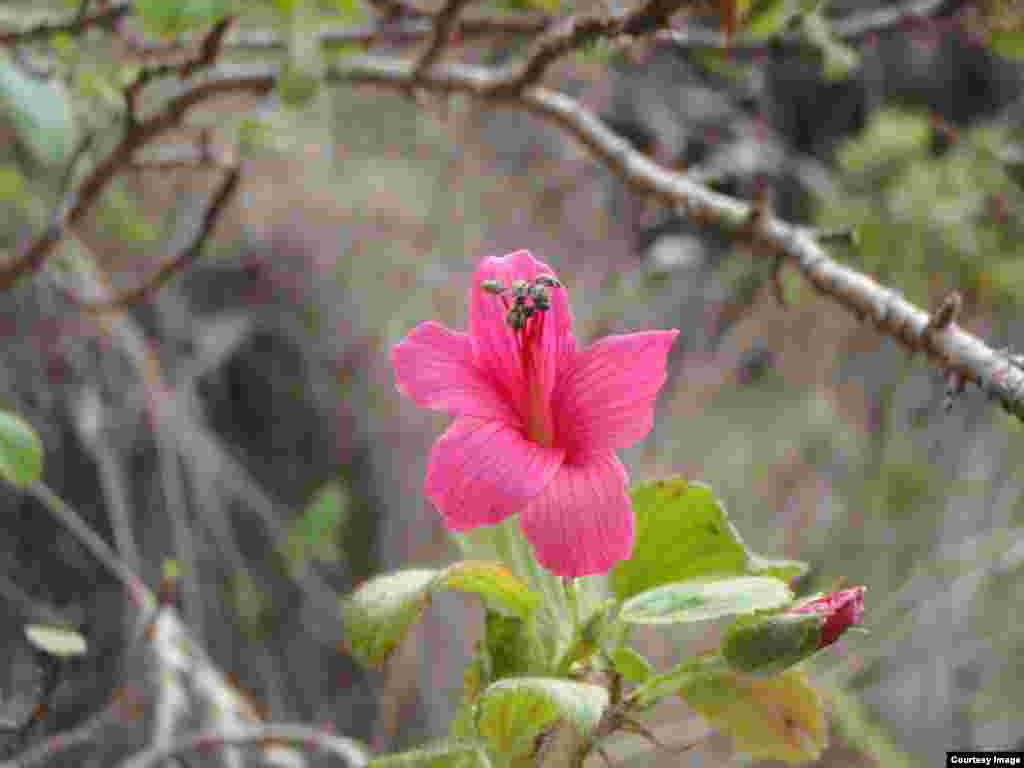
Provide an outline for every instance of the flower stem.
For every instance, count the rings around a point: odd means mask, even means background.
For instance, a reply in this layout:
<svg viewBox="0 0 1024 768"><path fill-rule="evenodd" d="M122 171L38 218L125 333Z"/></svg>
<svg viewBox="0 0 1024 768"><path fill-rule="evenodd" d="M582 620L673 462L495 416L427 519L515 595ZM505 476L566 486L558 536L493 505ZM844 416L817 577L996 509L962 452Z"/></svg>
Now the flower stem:
<svg viewBox="0 0 1024 768"><path fill-rule="evenodd" d="M580 617L586 618L601 604L607 592L605 579L597 577L574 579L570 588L559 578L541 566L535 557L531 546L521 531L517 517L513 517L497 525L484 527L453 536L466 559L502 562L543 599L538 612L538 624L549 662L553 667L569 648L577 634L580 626Z"/></svg>
<svg viewBox="0 0 1024 768"><path fill-rule="evenodd" d="M571 622L573 638L578 635L580 627L579 614L579 609L576 588L576 583L574 579L567 577L563 577L562 582L569 611Z"/></svg>

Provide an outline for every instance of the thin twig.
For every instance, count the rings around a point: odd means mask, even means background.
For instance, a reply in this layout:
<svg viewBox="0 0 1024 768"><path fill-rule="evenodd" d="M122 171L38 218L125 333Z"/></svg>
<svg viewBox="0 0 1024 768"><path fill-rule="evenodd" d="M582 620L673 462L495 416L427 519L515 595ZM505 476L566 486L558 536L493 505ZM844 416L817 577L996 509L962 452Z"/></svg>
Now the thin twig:
<svg viewBox="0 0 1024 768"><path fill-rule="evenodd" d="M237 189L240 179L240 171L237 165L228 170L212 196L207 206L200 224L187 246L175 256L162 264L154 274L137 286L104 300L92 301L80 299L65 293L79 308L88 313L98 313L123 308L138 302L157 289L173 275L182 271L196 260L202 251L203 246Z"/></svg>
<svg viewBox="0 0 1024 768"><path fill-rule="evenodd" d="M422 74L428 71L441 56L449 41L460 12L470 0L447 0L443 8L433 19L433 32L428 46L414 68L414 80L418 79Z"/></svg>
<svg viewBox="0 0 1024 768"><path fill-rule="evenodd" d="M207 730L185 737L166 746L155 747L139 753L122 762L118 768L149 768L177 756L222 749L227 746L248 746L260 748L286 744L311 750L317 750L338 756L351 768L362 768L368 764L368 757L363 747L353 741L307 725L268 723L234 728L230 732L219 730Z"/></svg>
<svg viewBox="0 0 1024 768"><path fill-rule="evenodd" d="M0 46L14 46L47 39L58 34L78 35L90 28L111 28L121 19L131 14L133 9L133 3L126 0L110 3L107 7L90 14L84 13L79 9L62 20L51 22L43 22L24 29L0 32Z"/></svg>
<svg viewBox="0 0 1024 768"><path fill-rule="evenodd" d="M151 117L140 121L129 127L121 141L107 157L93 169L50 226L33 240L21 248L14 259L0 267L0 291L9 288L20 276L38 268L62 239L67 229L73 226L84 217L116 174L131 163L134 153L154 139L178 125L192 107L226 94L243 93L262 95L271 91L277 81L274 73L264 71L250 72L241 75L220 77L194 85L171 99Z"/></svg>
<svg viewBox="0 0 1024 768"><path fill-rule="evenodd" d="M137 605L146 612L155 606L154 596L135 572L131 570L110 546L80 517L76 511L42 482L38 481L28 487L28 492L44 505L75 537L81 543L122 583Z"/></svg>

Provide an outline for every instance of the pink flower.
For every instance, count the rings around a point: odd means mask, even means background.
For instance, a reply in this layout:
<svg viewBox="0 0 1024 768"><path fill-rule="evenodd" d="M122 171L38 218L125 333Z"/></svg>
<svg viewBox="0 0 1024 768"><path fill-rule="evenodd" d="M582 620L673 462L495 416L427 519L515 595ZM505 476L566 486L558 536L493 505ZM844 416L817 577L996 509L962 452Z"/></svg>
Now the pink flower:
<svg viewBox="0 0 1024 768"><path fill-rule="evenodd" d="M861 624L864 614L864 585L835 592L811 600L790 609L788 613L814 613L824 618L818 641L818 648L823 648L833 643L851 626Z"/></svg>
<svg viewBox="0 0 1024 768"><path fill-rule="evenodd" d="M425 494L440 511L449 530L461 531L494 524L519 512L521 525L541 564L558 575L571 577L604 572L631 555L634 541L634 518L627 490L628 474L614 451L633 445L651 430L656 397L665 380L667 352L679 331L653 331L607 337L580 351L577 347L567 295L551 268L523 250L501 257L487 257L476 270L470 295L470 333L460 333L435 322L420 323L392 352L398 390L423 407L449 412L456 420L434 445L425 482Z"/></svg>

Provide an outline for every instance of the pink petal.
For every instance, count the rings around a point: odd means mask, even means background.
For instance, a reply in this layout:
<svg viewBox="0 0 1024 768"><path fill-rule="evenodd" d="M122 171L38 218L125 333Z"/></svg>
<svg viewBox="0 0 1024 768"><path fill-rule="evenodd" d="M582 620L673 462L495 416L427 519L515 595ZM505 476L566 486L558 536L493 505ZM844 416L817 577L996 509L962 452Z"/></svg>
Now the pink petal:
<svg viewBox="0 0 1024 768"><path fill-rule="evenodd" d="M472 343L468 334L453 331L436 322L425 322L414 328L409 335L393 348L392 359L398 390L422 407L443 411L456 416L473 416L483 419L496 420L515 425L519 423L513 404L502 398L493 383L479 370L474 361Z"/></svg>
<svg viewBox="0 0 1024 768"><path fill-rule="evenodd" d="M548 265L533 258L528 251L520 250L503 257L489 257L483 260L474 276L470 297L470 332L478 365L496 381L510 402L521 404L526 396L519 340L506 320L507 310L501 298L482 290L481 283L486 280L497 280L507 289L516 280L532 281L541 274L557 275ZM572 332L572 317L567 291L563 288L552 288L551 293L551 307L543 313L544 331L540 346L539 368L545 400L549 399L560 372L569 366L577 345Z"/></svg>
<svg viewBox="0 0 1024 768"><path fill-rule="evenodd" d="M443 515L447 527L452 530L465 530L496 523L522 510L545 486L556 473L564 458L564 452L527 441L519 430L500 422L461 417L438 439L433 448L425 484L426 494Z"/></svg>
<svg viewBox="0 0 1024 768"><path fill-rule="evenodd" d="M628 447L644 437L651 430L656 399L666 377L666 365L668 352L679 330L645 332L605 337L576 355L573 367L563 378L554 396L553 408L560 445L566 448L569 455L600 449L619 449Z"/></svg>
<svg viewBox="0 0 1024 768"><path fill-rule="evenodd" d="M557 575L572 577L608 572L616 563L631 556L634 540L634 516L626 488L628 473L613 452L605 451L590 454L579 464L563 464L541 493L522 513L521 524L542 565Z"/></svg>

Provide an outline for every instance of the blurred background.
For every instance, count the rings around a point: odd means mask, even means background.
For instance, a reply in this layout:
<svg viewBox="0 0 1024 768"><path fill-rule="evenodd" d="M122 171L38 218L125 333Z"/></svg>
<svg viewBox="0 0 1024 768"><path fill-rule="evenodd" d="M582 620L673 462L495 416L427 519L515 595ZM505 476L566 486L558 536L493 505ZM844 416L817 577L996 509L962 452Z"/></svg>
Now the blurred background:
<svg viewBox="0 0 1024 768"><path fill-rule="evenodd" d="M1023 427L974 389L950 400L942 373L813 292L801 279L713 227L695 224L627 187L567 135L521 111L468 100L331 85L296 103L277 94L228 100L190 113L179 138L203 132L213 147L241 144L241 186L195 264L125 311L96 315L68 300L67 289L136 284L191 235L218 177L212 170L144 165L121 172L41 269L23 278L0 299L2 405L29 420L46 444L45 478L155 589L166 560L178 564L180 613L213 662L262 715L326 725L383 753L444 736L479 629L480 609L443 594L383 671L362 671L344 652L337 597L372 575L407 565L448 563L457 554L421 489L429 452L448 419L418 409L395 392L389 349L417 323L431 318L464 329L469 278L481 257L526 248L553 266L570 291L580 339L647 328L681 328L652 434L623 457L635 481L677 473L712 485L753 550L810 562L804 591L867 584L867 635L850 635L816 661L812 674L832 711L832 744L817 766L939 765L947 749L1024 748L1024 634L1019 595L1024 557ZM790 221L859 232L859 244L835 246L832 254L928 308L954 287L965 296L962 325L997 347L1019 348L1024 258L1021 66L991 52L968 33L971 2L928 3L925 15L866 29L856 26L871 12L923 4L849 1L826 4L854 58L838 73L798 46L754 45L730 55L669 41L598 47L563 59L548 80L593 109L636 148L740 198L767 196L776 214ZM5 660L0 663L0 755L7 757L94 717L141 672L122 588L35 501L8 488L0 497L0 599ZM46 227L66 188L70 141L25 128L24 102L55 103L25 87L65 88L71 116L63 129L98 134L85 162L103 157L118 108L107 92L123 54L97 37L0 47L0 246L8 259ZM608 749L616 765L743 765L745 759L679 703L655 710L652 730L668 746L706 737L684 756L652 753L640 739L624 738ZM81 626L91 653L51 673L24 641L23 624L57 620ZM102 766L146 739L134 723L122 721L50 765ZM716 626L639 634L638 643L663 667L714 642ZM0 30L31 11L67 11L66 3L8 3L0 11ZM512 42L502 52L466 47L464 57L492 63L522 53ZM226 52L237 63L275 55L237 47Z"/></svg>

